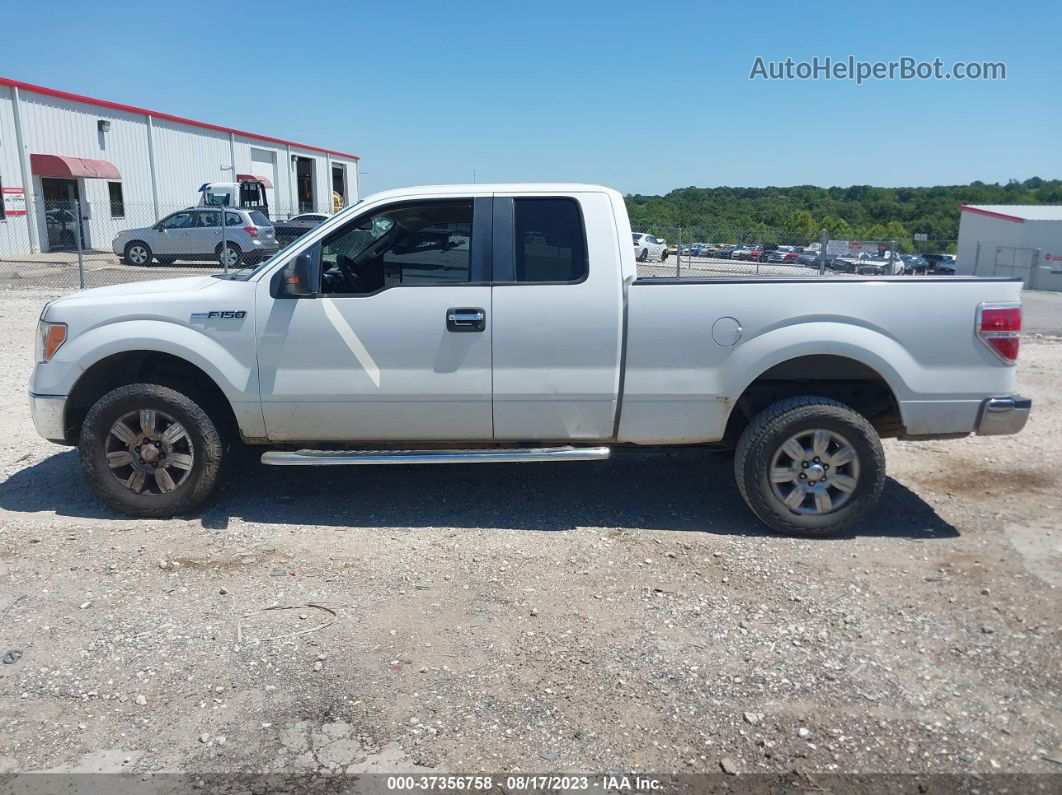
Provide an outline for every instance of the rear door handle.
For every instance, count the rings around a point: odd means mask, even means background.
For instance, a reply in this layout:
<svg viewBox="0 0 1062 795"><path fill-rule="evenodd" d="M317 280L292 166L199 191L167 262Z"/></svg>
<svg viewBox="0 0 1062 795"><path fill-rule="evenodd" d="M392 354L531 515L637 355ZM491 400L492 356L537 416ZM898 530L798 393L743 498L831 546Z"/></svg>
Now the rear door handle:
<svg viewBox="0 0 1062 795"><path fill-rule="evenodd" d="M455 332L481 332L485 330L486 312L481 308L449 308L446 313L446 326L448 331Z"/></svg>

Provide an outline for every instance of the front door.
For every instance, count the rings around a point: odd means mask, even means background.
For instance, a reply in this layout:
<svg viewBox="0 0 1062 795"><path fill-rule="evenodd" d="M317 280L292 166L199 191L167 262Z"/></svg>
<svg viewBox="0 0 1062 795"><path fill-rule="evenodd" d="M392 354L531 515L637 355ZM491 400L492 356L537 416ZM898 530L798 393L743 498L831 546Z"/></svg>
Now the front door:
<svg viewBox="0 0 1062 795"><path fill-rule="evenodd" d="M281 274L260 283L257 323L262 408L270 440L293 442L338 441L488 440L492 438L491 375L490 199L459 198L395 203L358 215L309 249L320 262L320 294L313 298L276 297Z"/></svg>
<svg viewBox="0 0 1062 795"><path fill-rule="evenodd" d="M82 248L87 248L84 235L84 229L80 222L78 182L74 179L42 178L41 181L44 204L48 246L49 250L72 250L76 248L79 240L82 241Z"/></svg>
<svg viewBox="0 0 1062 795"><path fill-rule="evenodd" d="M201 212L193 209L189 209L173 213L160 221L154 228L150 239L146 241L156 255L163 256L185 256L201 253L202 245L200 241L203 230L199 228Z"/></svg>

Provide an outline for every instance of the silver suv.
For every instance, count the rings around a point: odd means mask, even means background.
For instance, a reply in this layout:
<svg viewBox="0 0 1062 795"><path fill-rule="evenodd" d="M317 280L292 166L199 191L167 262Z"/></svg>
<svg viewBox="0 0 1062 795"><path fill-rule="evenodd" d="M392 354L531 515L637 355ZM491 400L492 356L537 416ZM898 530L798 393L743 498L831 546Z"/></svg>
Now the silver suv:
<svg viewBox="0 0 1062 795"><path fill-rule="evenodd" d="M168 215L150 227L122 231L113 239L112 248L126 264L141 266L150 264L152 257L165 266L178 260L215 261L230 268L238 267L242 263L252 264L273 255L278 248L273 225L261 211L230 208L225 210L228 262L224 261L222 249L221 209L189 208Z"/></svg>

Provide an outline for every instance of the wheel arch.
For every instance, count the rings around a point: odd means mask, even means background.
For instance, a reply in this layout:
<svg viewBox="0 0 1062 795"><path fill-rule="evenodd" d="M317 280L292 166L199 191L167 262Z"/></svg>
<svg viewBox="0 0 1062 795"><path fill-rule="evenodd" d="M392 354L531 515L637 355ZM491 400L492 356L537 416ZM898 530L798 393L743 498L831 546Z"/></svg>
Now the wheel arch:
<svg viewBox="0 0 1062 795"><path fill-rule="evenodd" d="M903 432L903 422L897 386L898 375L889 368L866 361L877 357L858 357L849 351L842 353L801 353L765 365L754 375L746 379L732 401L724 433L724 440L734 444L755 415L768 406L781 400L802 395L811 395L829 398L848 406L866 418L881 437L896 436Z"/></svg>
<svg viewBox="0 0 1062 795"><path fill-rule="evenodd" d="M241 433L241 424L237 418L233 397L240 392L235 386L217 367L202 361L200 357L188 356L171 344L166 351L161 346L143 347L132 350L100 351L91 363L83 365L83 369L68 393L65 409L64 424L68 440L75 441L88 411L97 400L112 389L132 383L145 382L164 384L193 395L205 403L204 407L228 432Z"/></svg>

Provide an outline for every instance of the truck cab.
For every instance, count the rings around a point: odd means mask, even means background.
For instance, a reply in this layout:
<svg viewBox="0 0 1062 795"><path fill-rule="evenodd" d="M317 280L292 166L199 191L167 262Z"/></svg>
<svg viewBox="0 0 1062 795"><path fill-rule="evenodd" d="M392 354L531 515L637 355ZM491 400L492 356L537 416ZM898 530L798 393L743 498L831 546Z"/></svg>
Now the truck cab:
<svg viewBox="0 0 1062 795"><path fill-rule="evenodd" d="M266 189L271 186L266 180L239 174L238 182L210 182L202 184L198 190L200 194L199 206L235 207L250 210L258 210L269 218L269 207Z"/></svg>

